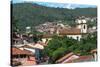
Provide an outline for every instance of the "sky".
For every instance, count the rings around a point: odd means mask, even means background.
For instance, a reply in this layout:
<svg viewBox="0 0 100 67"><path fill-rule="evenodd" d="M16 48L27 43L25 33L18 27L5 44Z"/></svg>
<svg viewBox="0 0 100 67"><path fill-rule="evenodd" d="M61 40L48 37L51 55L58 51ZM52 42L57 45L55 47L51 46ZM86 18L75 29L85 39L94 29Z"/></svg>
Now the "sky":
<svg viewBox="0 0 100 67"><path fill-rule="evenodd" d="M89 5L77 4L65 3L57 3L45 2L35 2L32 0L12 0L13 3L17 3L26 2L33 2L43 6L52 7L54 7L57 8L55 7L64 8L72 9L77 8L85 8L92 7L93 8L97 6L93 5Z"/></svg>

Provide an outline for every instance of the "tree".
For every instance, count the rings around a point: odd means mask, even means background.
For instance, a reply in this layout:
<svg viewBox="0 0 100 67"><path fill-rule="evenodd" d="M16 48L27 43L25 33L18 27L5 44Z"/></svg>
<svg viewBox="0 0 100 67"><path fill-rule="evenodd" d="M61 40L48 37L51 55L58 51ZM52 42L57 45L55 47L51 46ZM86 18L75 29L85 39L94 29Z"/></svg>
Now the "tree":
<svg viewBox="0 0 100 67"><path fill-rule="evenodd" d="M59 48L52 53L52 59L56 60L63 56L65 54L66 50L66 48L62 47Z"/></svg>
<svg viewBox="0 0 100 67"><path fill-rule="evenodd" d="M88 36L83 38L82 37L81 41L78 41L72 38L70 38L66 36L61 37L59 36L55 36L52 38L53 39L49 41L48 46L46 46L44 50L43 49L44 55L50 56L49 57L53 60L50 62L55 63L55 61L66 54L70 52L74 52L75 54L84 55L90 55L90 51L97 48L97 41L96 43L97 34L96 33L92 33L94 34L89 34L84 36Z"/></svg>
<svg viewBox="0 0 100 67"><path fill-rule="evenodd" d="M48 46L47 45L43 51L44 55L46 55L50 57L51 57L52 61L53 62L54 62L61 57L70 52L73 52L74 51L76 47L74 47L78 45L75 45L79 42L78 41L74 39L64 36L63 37L55 36L54 36L52 40L49 41Z"/></svg>

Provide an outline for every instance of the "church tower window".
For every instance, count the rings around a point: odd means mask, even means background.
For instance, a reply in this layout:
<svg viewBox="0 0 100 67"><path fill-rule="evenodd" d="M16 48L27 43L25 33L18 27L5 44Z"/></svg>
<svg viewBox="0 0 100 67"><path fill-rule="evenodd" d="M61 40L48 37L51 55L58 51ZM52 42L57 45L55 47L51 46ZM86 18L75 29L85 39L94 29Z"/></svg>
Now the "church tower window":
<svg viewBox="0 0 100 67"><path fill-rule="evenodd" d="M84 24L84 30L86 28Z"/></svg>

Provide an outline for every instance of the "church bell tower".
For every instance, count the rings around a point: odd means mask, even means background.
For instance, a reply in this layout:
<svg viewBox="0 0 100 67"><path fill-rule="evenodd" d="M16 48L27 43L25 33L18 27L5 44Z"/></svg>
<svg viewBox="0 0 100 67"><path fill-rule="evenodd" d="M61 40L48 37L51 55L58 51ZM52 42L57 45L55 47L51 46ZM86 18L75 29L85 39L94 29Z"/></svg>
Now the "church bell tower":
<svg viewBox="0 0 100 67"><path fill-rule="evenodd" d="M87 33L87 21L84 19L78 19L76 20L77 26L78 27L76 28L81 29L81 33Z"/></svg>

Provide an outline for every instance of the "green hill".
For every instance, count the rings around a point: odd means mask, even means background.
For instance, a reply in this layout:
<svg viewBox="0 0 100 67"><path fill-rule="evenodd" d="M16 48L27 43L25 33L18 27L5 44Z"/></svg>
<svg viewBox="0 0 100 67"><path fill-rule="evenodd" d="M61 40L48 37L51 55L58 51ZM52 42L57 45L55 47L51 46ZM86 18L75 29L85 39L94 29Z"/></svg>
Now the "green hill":
<svg viewBox="0 0 100 67"><path fill-rule="evenodd" d="M21 32L24 32L25 31L25 27L30 26L33 28L38 25L44 23L48 21L52 22L53 21L63 21L65 23L70 24L76 17L80 16L95 17L97 16L97 8L81 8L71 9L59 8L55 8L42 6L32 3L17 3L15 4L11 4L12 6L12 24L14 31L17 27Z"/></svg>

